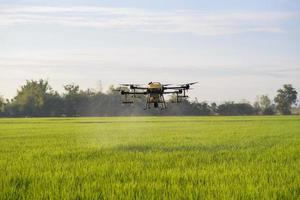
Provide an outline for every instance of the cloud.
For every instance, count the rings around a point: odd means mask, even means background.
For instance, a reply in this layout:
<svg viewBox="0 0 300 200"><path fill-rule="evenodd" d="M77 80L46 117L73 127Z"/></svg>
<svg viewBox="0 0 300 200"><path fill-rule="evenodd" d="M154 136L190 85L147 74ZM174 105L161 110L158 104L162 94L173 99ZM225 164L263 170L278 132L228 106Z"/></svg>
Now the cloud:
<svg viewBox="0 0 300 200"><path fill-rule="evenodd" d="M87 27L128 31L139 31L161 33L190 33L200 35L207 35L211 36L216 35L235 34L249 32L280 32L285 30L282 27L282 22L294 18L299 18L299 14L288 12L235 12L231 13L227 12L223 13L217 12L217 13L186 10L162 11L152 11L143 9L129 8L79 6L73 7L43 6L17 6L8 5L4 6L0 6L0 26L16 25L21 24L54 24L66 26L74 26Z"/></svg>
<svg viewBox="0 0 300 200"><path fill-rule="evenodd" d="M273 78L296 77L300 74L300 69L298 64L291 65L286 63L263 65L265 64L258 64L254 65L250 64L209 64L201 65L200 63L190 64L184 64L184 61L180 64L172 62L166 62L162 64L152 63L147 61L135 63L136 62L127 62L123 60L119 62L115 62L113 58L110 59L101 57L100 54L86 54L85 52L75 51L71 53L69 51L68 53L61 51L59 57L54 57L53 54L45 53L38 56L27 55L19 56L0 56L0 70L4 72L14 72L23 71L30 74L34 73L39 74L55 74L55 76L64 77L71 69L73 76L75 73L79 77L83 77L87 78L96 76L100 77L101 74L122 74L146 77L150 75L157 75L158 70L162 78L170 76L172 77L183 76L196 78L213 78L220 77L224 78L233 77L269 77ZM3 72L3 76L7 76L7 74ZM123 57L128 57L127 54Z"/></svg>

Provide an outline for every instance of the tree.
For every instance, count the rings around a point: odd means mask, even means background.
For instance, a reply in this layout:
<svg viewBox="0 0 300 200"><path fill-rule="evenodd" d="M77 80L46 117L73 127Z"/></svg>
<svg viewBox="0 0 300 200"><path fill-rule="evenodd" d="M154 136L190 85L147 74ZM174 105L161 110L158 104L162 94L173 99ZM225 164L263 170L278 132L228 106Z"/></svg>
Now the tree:
<svg viewBox="0 0 300 200"><path fill-rule="evenodd" d="M211 112L214 116L217 112L217 105L214 101L213 104L212 102L210 106L211 110Z"/></svg>
<svg viewBox="0 0 300 200"><path fill-rule="evenodd" d="M259 96L258 96L257 95L256 100L253 105L254 110L255 108L255 113L257 114L261 114L260 98Z"/></svg>
<svg viewBox="0 0 300 200"><path fill-rule="evenodd" d="M64 102L62 97L56 91L54 92L49 93L51 94L46 94L45 102L43 108L43 115L46 116L52 116L50 117L57 116L62 116L64 113Z"/></svg>
<svg viewBox="0 0 300 200"><path fill-rule="evenodd" d="M65 94L64 95L64 106L65 110L64 113L68 116L77 116L78 114L78 110L80 98L79 90L79 86L74 84L67 84L69 85L65 85L64 88L65 89L67 93Z"/></svg>
<svg viewBox="0 0 300 200"><path fill-rule="evenodd" d="M267 95L263 95L261 96L260 96L259 100L259 104L262 114L267 115L271 115L275 114L275 111L274 106L271 101L269 97Z"/></svg>
<svg viewBox="0 0 300 200"><path fill-rule="evenodd" d="M285 84L282 89L280 89L276 92L278 93L274 100L275 101L277 110L282 114L287 115L287 114L291 114L291 106L296 103L297 97L297 91L293 88L291 84Z"/></svg>
<svg viewBox="0 0 300 200"><path fill-rule="evenodd" d="M251 104L246 103L242 103L226 102L226 103L219 105L217 110L220 115L251 115L255 114L255 108L250 105Z"/></svg>
<svg viewBox="0 0 300 200"><path fill-rule="evenodd" d="M67 92L67 95L72 95L80 93L79 92L79 86L74 84L67 84L69 85L65 85L64 88Z"/></svg>
<svg viewBox="0 0 300 200"><path fill-rule="evenodd" d="M20 90L17 91L17 95L14 99L12 103L13 104L18 107L18 111L21 115L26 116L40 116L47 115L47 113L42 113L44 112L43 107L46 101L47 95L49 95L53 94L53 92L48 82L42 79L38 80L40 81L27 80L25 85L22 86Z"/></svg>
<svg viewBox="0 0 300 200"><path fill-rule="evenodd" d="M0 96L0 115L1 117L4 111L5 102L2 96Z"/></svg>

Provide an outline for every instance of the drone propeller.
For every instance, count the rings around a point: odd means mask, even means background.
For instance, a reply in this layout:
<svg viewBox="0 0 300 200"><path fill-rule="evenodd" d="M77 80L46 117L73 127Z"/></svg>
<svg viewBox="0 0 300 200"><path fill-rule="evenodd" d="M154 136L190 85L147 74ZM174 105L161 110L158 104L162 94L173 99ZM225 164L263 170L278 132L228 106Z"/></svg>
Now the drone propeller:
<svg viewBox="0 0 300 200"><path fill-rule="evenodd" d="M119 84L122 86L141 86L138 84Z"/></svg>
<svg viewBox="0 0 300 200"><path fill-rule="evenodd" d="M185 84L187 85L193 85L199 83L197 82L194 82L190 83Z"/></svg>
<svg viewBox="0 0 300 200"><path fill-rule="evenodd" d="M130 88L131 89L138 89L136 88L142 86L139 84L120 84L121 86L125 86Z"/></svg>
<svg viewBox="0 0 300 200"><path fill-rule="evenodd" d="M190 82L192 83L181 84L178 86L184 86L193 85L199 82Z"/></svg>

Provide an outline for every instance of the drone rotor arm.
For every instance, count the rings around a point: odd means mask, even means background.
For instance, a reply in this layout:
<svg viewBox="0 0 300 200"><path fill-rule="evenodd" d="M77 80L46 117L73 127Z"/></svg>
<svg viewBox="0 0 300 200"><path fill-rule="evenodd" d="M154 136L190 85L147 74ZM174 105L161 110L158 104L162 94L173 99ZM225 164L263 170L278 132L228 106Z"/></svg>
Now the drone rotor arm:
<svg viewBox="0 0 300 200"><path fill-rule="evenodd" d="M167 92L162 93L164 94L179 94L181 92L177 91L171 91Z"/></svg>
<svg viewBox="0 0 300 200"><path fill-rule="evenodd" d="M145 92L133 92L121 91L121 94L124 95L132 94L135 95L140 95L138 94L145 95L149 93Z"/></svg>
<svg viewBox="0 0 300 200"><path fill-rule="evenodd" d="M183 89L187 89L183 86L175 86L173 87L164 87L164 90L174 90Z"/></svg>

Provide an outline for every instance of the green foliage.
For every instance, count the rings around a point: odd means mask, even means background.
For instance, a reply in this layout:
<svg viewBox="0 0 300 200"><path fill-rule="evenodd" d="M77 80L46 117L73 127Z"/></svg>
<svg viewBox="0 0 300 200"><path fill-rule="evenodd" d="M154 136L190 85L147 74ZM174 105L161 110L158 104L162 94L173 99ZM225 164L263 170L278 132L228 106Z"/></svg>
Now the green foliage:
<svg viewBox="0 0 300 200"><path fill-rule="evenodd" d="M3 97L1 95L0 98L0 117L4 115L5 103L5 101Z"/></svg>
<svg viewBox="0 0 300 200"><path fill-rule="evenodd" d="M82 97L79 93L79 86L74 84L69 84L71 85L65 85L64 87L67 92L64 96L64 104L65 112L66 116L75 116L79 115L77 111L78 109L79 104L82 98Z"/></svg>
<svg viewBox="0 0 300 200"><path fill-rule="evenodd" d="M6 119L0 119L0 199L214 199L298 199L300 195L299 187L300 183L300 118L293 116L274 116L272 117L156 117L82 118Z"/></svg>
<svg viewBox="0 0 300 200"><path fill-rule="evenodd" d="M64 88L67 92L66 96L67 95L78 95L79 93L79 86L74 84L67 84L69 85L65 85Z"/></svg>
<svg viewBox="0 0 300 200"><path fill-rule="evenodd" d="M212 104L211 102L210 109L212 113L213 114L217 114L217 105L214 101Z"/></svg>
<svg viewBox="0 0 300 200"><path fill-rule="evenodd" d="M268 96L263 95L253 106L245 100L241 103L228 102L220 105L213 103L209 105L206 101L200 102L196 101L189 101L185 99L178 99L182 103L177 103L176 95L171 96L167 103L168 109L162 111L159 109L144 110L146 100L144 95L138 95L134 100L134 104L130 105L122 105L122 96L111 85L107 93L97 92L90 89L85 90L81 90L79 86L74 84L69 84L64 86L65 92L61 95L51 89L48 81L42 79L38 81L27 81L25 85L19 90L16 97L10 101L6 101L0 100L0 117L27 117L66 116L70 117L77 116L137 116L141 115L146 116L150 115L155 116L180 116L184 115L193 116L222 115L252 115L257 114L270 115L275 114L275 108ZM290 85L286 85L284 89L279 90L279 94L275 99L278 109L284 114L289 114L292 103L295 103L297 93Z"/></svg>
<svg viewBox="0 0 300 200"><path fill-rule="evenodd" d="M18 107L16 111L15 110L17 116L21 112L23 114L21 115L30 116L42 116L44 115L43 110L49 97L50 97L58 94L53 92L48 82L48 81L42 80L42 79L38 81L30 80L32 81L27 81L25 85L22 86L20 90L17 91L17 95L14 99L12 108L13 107Z"/></svg>
<svg viewBox="0 0 300 200"><path fill-rule="evenodd" d="M0 112L4 110L3 109L5 102L3 97L1 95L0 98Z"/></svg>
<svg viewBox="0 0 300 200"><path fill-rule="evenodd" d="M266 110L271 107L271 102L270 98L266 95L262 95L260 98L260 106L263 111Z"/></svg>
<svg viewBox="0 0 300 200"><path fill-rule="evenodd" d="M282 89L280 89L277 91L278 93L274 100L275 101L277 105L276 106L277 110L282 114L291 114L291 107L295 102L296 104L297 96L297 91L293 88L291 84L285 84Z"/></svg>
<svg viewBox="0 0 300 200"><path fill-rule="evenodd" d="M255 114L255 109L248 103L241 103L227 102L224 104L222 104L218 106L217 112L221 115L233 116L234 115L251 115Z"/></svg>
<svg viewBox="0 0 300 200"><path fill-rule="evenodd" d="M192 103L186 100L179 104L168 103L168 109L163 111L159 110L144 110L146 100L144 96L139 96L133 105L121 105L121 97L119 93L115 91L113 86L111 86L108 93L106 94L99 92L94 92L89 89L85 91L81 90L79 86L74 84L65 85L64 87L66 92L62 95L60 95L56 92L52 91L47 81L39 80L41 81L28 81L21 89L15 99L7 104L5 108L4 116L13 117L30 116L108 116L141 115L208 115L211 113L210 106L206 103L198 103L194 102Z"/></svg>
<svg viewBox="0 0 300 200"><path fill-rule="evenodd" d="M256 112L264 115L274 115L275 113L275 105L271 103L273 102L271 100L267 95L263 95L259 97L257 102L255 102L254 107L256 110Z"/></svg>

